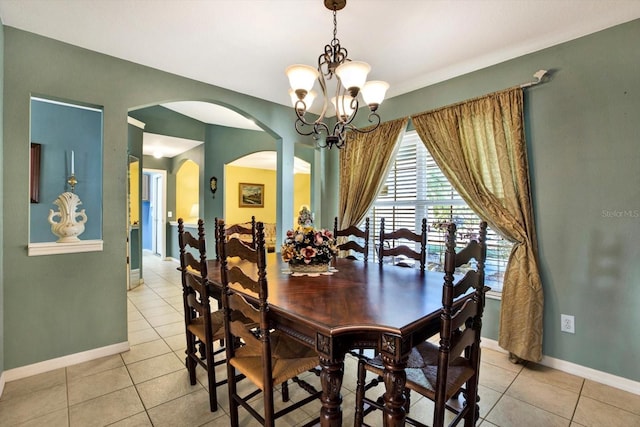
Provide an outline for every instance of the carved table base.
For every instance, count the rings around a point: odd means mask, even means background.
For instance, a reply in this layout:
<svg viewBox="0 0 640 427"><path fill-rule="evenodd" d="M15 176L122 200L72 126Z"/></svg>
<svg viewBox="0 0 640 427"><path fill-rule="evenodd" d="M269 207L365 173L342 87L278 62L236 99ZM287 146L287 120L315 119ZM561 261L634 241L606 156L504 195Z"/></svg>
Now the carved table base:
<svg viewBox="0 0 640 427"><path fill-rule="evenodd" d="M344 372L344 361L329 360L321 357L320 360L322 367L322 371L320 375L323 393L322 398L322 405L320 417L321 427L340 427L342 424L342 408L341 410L342 397L340 393L340 389L342 384Z"/></svg>

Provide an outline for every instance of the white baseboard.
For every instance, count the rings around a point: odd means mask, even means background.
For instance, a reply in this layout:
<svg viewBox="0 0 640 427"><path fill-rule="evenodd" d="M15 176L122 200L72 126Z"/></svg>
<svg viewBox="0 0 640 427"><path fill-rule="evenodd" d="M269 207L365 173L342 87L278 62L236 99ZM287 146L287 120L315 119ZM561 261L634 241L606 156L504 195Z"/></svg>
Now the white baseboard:
<svg viewBox="0 0 640 427"><path fill-rule="evenodd" d="M128 351L130 347L128 341L119 343L78 353L60 357L33 364L7 370L3 374L4 378L7 382L20 379L72 365Z"/></svg>
<svg viewBox="0 0 640 427"><path fill-rule="evenodd" d="M131 269L130 272L130 283L131 283L133 287L137 286L141 284L140 274L140 270L139 268L137 269Z"/></svg>
<svg viewBox="0 0 640 427"><path fill-rule="evenodd" d="M634 381L629 379L604 372L563 360L543 355L542 361L538 362L542 365L603 384L635 394L640 395L640 382ZM507 354L508 352L499 346L497 341L489 339L483 337L481 346L493 350Z"/></svg>
<svg viewBox="0 0 640 427"><path fill-rule="evenodd" d="M0 397L2 396L4 388L5 382L4 371L0 373Z"/></svg>

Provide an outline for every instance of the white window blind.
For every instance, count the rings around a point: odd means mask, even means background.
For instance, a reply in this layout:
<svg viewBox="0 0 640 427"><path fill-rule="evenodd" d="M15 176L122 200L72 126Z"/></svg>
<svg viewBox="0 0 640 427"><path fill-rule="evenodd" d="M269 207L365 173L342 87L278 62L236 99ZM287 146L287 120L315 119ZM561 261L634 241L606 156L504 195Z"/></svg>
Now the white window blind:
<svg viewBox="0 0 640 427"><path fill-rule="evenodd" d="M457 223L457 234L456 239L459 248L463 247L469 240L477 235L480 219L466 204L450 184L426 149L414 130L405 134L384 184L368 214L371 223L370 259L377 261L377 247L379 243L380 219L385 218L385 231L390 231L400 228L407 228L420 234L422 217L427 219L427 238L428 242L427 259L427 269L434 271L442 271L445 251L444 241L445 231L442 225L451 222ZM485 267L485 283L492 291L501 292L505 268L512 247L511 243L489 228L487 239L487 259ZM391 244L405 244L400 241Z"/></svg>

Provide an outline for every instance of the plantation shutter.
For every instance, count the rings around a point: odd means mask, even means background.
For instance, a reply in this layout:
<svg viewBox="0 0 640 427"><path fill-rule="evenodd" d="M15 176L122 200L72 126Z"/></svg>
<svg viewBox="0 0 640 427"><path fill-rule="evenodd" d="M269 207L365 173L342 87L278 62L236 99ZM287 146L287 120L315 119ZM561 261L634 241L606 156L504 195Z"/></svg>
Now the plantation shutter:
<svg viewBox="0 0 640 427"><path fill-rule="evenodd" d="M460 247L466 244L477 232L480 219L467 205L453 188L426 149L415 131L405 133L383 186L373 206L367 215L371 222L371 231L370 258L377 262L377 248L379 244L380 219L384 217L386 232L401 228L407 228L419 234L422 218L427 218L428 232L427 269L441 272L444 259L444 223L456 222L458 233L457 240ZM512 244L489 228L487 239L487 260L485 268L485 282L493 291L502 292L502 279Z"/></svg>

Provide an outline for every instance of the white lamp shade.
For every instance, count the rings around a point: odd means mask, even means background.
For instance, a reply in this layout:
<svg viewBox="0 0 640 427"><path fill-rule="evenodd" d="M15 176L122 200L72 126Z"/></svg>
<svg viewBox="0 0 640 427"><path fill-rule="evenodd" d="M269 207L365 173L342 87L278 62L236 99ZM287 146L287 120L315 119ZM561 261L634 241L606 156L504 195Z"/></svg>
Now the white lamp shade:
<svg viewBox="0 0 640 427"><path fill-rule="evenodd" d="M377 105L381 104L385 97L387 91L389 87L389 83L382 81L370 81L365 84L361 90L362 95L364 100L367 105Z"/></svg>
<svg viewBox="0 0 640 427"><path fill-rule="evenodd" d="M305 104L307 110L309 109L317 95L316 91L312 90L306 94L306 95L303 100ZM296 103L299 99L297 95L293 89L289 89L289 93L293 107L295 107Z"/></svg>
<svg viewBox="0 0 640 427"><path fill-rule="evenodd" d="M190 217L193 218L198 218L199 216L199 205L197 202L196 204L192 204L190 211Z"/></svg>
<svg viewBox="0 0 640 427"><path fill-rule="evenodd" d="M303 90L307 92L311 91L314 84L319 75L318 71L313 67L305 65L298 64L287 67L286 72L287 76L288 76L291 88L295 91L299 90Z"/></svg>
<svg viewBox="0 0 640 427"><path fill-rule="evenodd" d="M363 87L366 81L367 76L371 68L367 63L359 61L347 61L336 68L335 72L340 79L343 85L347 89L354 88L354 87L359 89Z"/></svg>
<svg viewBox="0 0 640 427"><path fill-rule="evenodd" d="M349 117L354 111L352 107L351 108L352 97L348 95L338 97L339 101L336 106L336 97L331 98L331 102L334 107L336 111L336 115L339 117Z"/></svg>

